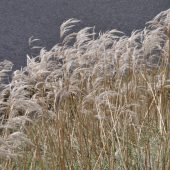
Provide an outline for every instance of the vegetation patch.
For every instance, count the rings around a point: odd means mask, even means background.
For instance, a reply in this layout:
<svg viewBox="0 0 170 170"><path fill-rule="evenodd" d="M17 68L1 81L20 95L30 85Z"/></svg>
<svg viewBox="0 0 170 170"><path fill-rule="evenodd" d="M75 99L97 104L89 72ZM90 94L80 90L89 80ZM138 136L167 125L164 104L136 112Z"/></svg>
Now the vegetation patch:
<svg viewBox="0 0 170 170"><path fill-rule="evenodd" d="M27 56L27 66L20 70L13 72L11 82L9 76L12 67L12 63L8 61L0 62L0 118L1 122L0 127L0 164L3 169L14 170L57 170L55 169L68 170L88 169L97 170L123 170L150 169L155 170L166 169L170 169L170 52L170 9L160 13L152 20L148 22L143 30L139 30L133 31L130 37L115 29L96 35L93 27L86 27L75 33L73 29L80 21L76 19L70 19L61 25L61 43L57 44L49 51L44 48L40 48L40 53L37 57ZM29 42L31 46L37 40L30 38Z"/></svg>

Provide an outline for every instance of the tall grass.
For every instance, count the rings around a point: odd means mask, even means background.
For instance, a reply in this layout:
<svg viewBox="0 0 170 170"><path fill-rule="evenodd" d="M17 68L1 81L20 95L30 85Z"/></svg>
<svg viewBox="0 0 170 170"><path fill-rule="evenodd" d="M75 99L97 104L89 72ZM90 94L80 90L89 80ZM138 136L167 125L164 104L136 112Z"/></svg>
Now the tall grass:
<svg viewBox="0 0 170 170"><path fill-rule="evenodd" d="M5 86L1 92L0 105L1 120L0 157L0 164L2 169L33 170L64 169L73 170L79 169L106 170L123 169L127 170L131 169L150 170L170 169L170 79L169 75L170 57L170 31L169 27L170 19L170 10L159 13L152 21L146 23L145 29L132 32L130 37L115 29L95 36L94 28L87 27L77 32L72 32L71 28L78 24L79 20L71 19L62 24L61 31L62 43L55 45L49 52L42 48L39 56L35 57L27 56L27 65L24 69L15 71L11 82Z"/></svg>

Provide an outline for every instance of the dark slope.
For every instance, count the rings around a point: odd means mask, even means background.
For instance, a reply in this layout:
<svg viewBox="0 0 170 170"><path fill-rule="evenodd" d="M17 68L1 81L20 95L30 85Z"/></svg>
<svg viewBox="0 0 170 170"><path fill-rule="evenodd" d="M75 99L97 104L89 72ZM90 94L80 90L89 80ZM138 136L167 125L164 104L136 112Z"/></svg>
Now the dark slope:
<svg viewBox="0 0 170 170"><path fill-rule="evenodd" d="M145 22L151 19L162 10L167 10L170 6L170 1L166 0L162 1L163 0L35 0L0 0L0 60L8 59L15 63L15 68L20 68L21 65L25 65L26 54L29 53L28 44L28 38L32 36L42 39L41 45L47 47L48 50L50 48L59 41L59 27L62 22L67 19L72 17L77 18L82 20L83 22L82 26L91 26L95 25L97 30L105 30L109 29L116 28L125 32L128 34L134 29L143 28Z"/></svg>

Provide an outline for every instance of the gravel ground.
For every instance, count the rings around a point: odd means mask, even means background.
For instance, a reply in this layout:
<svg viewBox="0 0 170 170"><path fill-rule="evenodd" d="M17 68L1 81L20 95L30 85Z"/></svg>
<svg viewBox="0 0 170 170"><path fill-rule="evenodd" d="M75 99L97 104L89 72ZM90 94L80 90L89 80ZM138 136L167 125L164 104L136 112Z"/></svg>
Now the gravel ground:
<svg viewBox="0 0 170 170"><path fill-rule="evenodd" d="M0 0L0 60L8 59L12 61L15 65L14 69L17 69L26 64L26 55L31 53L35 54L38 51L33 51L31 52L28 46L28 41L29 37L33 36L37 38L41 39L40 45L49 49L59 41L59 27L64 20L74 17L82 20L82 26L96 26L97 31L101 30L103 31L114 28L121 30L128 34L134 29L138 29L143 28L145 23L151 19L156 15L163 10L170 8L170 0Z"/></svg>

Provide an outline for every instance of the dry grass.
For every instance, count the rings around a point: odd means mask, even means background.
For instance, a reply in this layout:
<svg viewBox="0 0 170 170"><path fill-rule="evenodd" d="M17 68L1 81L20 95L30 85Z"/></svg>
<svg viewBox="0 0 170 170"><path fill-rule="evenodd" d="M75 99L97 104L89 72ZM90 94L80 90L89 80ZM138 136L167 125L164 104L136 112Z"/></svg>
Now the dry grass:
<svg viewBox="0 0 170 170"><path fill-rule="evenodd" d="M76 169L109 170L130 169L151 170L170 169L170 70L170 29L168 24L170 23L170 9L159 14L151 21L147 23L145 29L134 31L130 37L115 29L104 33L100 33L97 38L93 28L85 28L77 32L71 32L71 29L80 21L71 19L62 24L61 29L61 35L63 43L55 45L49 52L42 48L39 56L33 58L30 56L27 57L27 65L24 69L15 71L11 82L2 86L0 101L0 115L1 113L0 164L2 169L33 170L49 170L64 169L72 170ZM31 38L29 42L35 42Z"/></svg>

